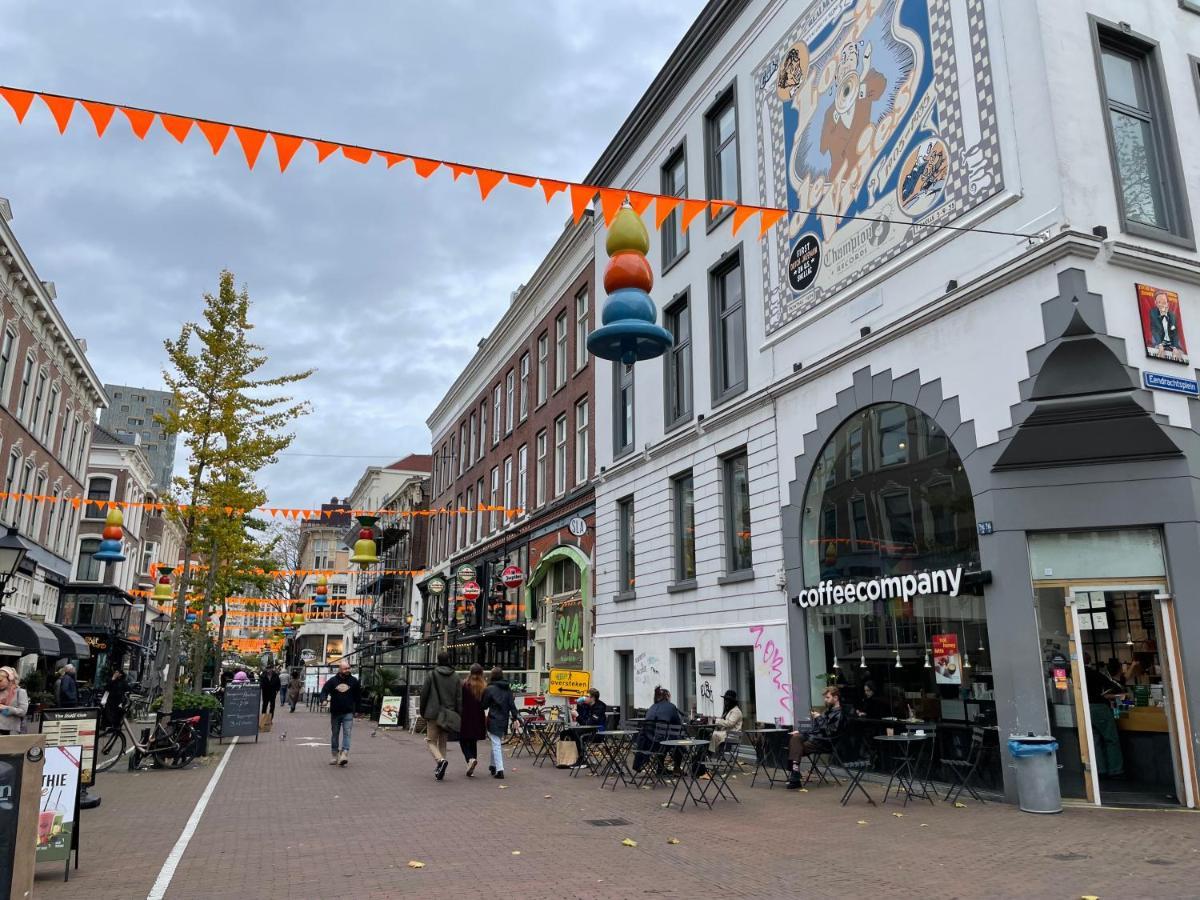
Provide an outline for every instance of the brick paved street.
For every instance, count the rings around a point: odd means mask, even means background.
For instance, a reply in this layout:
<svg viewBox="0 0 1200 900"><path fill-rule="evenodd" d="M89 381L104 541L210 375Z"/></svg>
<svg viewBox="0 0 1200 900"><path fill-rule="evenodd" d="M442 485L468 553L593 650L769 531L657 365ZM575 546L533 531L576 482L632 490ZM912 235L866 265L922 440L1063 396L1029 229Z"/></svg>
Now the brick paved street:
<svg viewBox="0 0 1200 900"><path fill-rule="evenodd" d="M516 760L502 783L486 776L466 780L457 748L446 781L434 782L430 758L420 738L391 733L370 737L373 724L357 721L351 767L343 770L328 766L326 717L299 712L281 717L275 733L236 747L168 889L166 898L277 898L518 895L521 899L578 897L700 896L771 897L971 897L1120 898L1193 896L1200 867L1200 817L1182 812L1070 809L1060 816L1029 816L1008 805L922 806L871 808L858 800L842 809L835 788L819 788L800 794L737 782L742 805L723 803L711 811L662 809L665 791L601 790L596 780ZM144 898L222 756L216 753L190 771L104 772L97 785L102 808L84 812L81 867L65 885L56 866L41 868L34 895L40 900ZM629 825L596 827L587 820L623 818ZM408 869L410 859L426 863L423 869Z"/></svg>

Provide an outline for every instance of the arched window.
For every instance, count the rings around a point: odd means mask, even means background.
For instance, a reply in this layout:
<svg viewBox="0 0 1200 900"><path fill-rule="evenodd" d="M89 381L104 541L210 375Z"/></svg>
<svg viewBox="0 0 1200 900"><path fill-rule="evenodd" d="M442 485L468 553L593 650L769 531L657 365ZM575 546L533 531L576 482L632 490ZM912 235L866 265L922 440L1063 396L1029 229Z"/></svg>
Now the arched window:
<svg viewBox="0 0 1200 900"><path fill-rule="evenodd" d="M95 476L88 479L87 500L107 502L112 499L112 492L113 478L105 476ZM84 511L84 518L91 519L104 519L107 511L105 507L87 504Z"/></svg>
<svg viewBox="0 0 1200 900"><path fill-rule="evenodd" d="M80 540L79 553L76 574L76 580L82 582L96 582L100 581L102 562L95 559L95 553L99 550L100 539L95 537L88 537Z"/></svg>

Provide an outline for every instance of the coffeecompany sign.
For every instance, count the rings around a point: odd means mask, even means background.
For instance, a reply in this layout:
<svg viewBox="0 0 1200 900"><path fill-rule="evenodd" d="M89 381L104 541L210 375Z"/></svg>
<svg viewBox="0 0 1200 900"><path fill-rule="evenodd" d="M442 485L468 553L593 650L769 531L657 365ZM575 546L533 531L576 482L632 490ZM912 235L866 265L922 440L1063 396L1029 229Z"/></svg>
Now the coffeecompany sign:
<svg viewBox="0 0 1200 900"><path fill-rule="evenodd" d="M937 594L958 596L962 582L963 570L961 566L955 568L880 577L852 582L821 581L817 587L802 590L792 601L803 608L900 599L907 604L915 597Z"/></svg>

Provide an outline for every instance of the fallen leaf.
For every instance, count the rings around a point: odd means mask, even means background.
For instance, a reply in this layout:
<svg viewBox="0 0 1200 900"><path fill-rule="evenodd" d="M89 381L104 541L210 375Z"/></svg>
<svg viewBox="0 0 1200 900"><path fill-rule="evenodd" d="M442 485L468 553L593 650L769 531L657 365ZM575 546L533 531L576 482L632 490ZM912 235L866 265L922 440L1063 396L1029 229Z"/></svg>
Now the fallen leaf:
<svg viewBox="0 0 1200 900"><path fill-rule="evenodd" d="M867 825L869 823L865 820L858 820L857 823L858 825L863 826Z"/></svg>
<svg viewBox="0 0 1200 900"><path fill-rule="evenodd" d="M1099 898L1095 895L1083 895L1080 900L1099 900Z"/></svg>
<svg viewBox="0 0 1200 900"><path fill-rule="evenodd" d="M521 851L517 850L516 851L512 851L511 855L516 856L517 856L521 855Z"/></svg>
<svg viewBox="0 0 1200 900"><path fill-rule="evenodd" d="M895 817L903 817L904 815L903 813L899 812L894 812L893 815Z"/></svg>
<svg viewBox="0 0 1200 900"><path fill-rule="evenodd" d="M502 789L507 789L508 786L506 785L501 785L500 784L499 789L504 790Z"/></svg>
<svg viewBox="0 0 1200 900"><path fill-rule="evenodd" d="M622 845L630 847L636 847L638 842L628 838L622 839Z"/></svg>
<svg viewBox="0 0 1200 900"><path fill-rule="evenodd" d="M549 794L547 794L543 796L545 799L549 799L553 796Z"/></svg>
<svg viewBox="0 0 1200 900"><path fill-rule="evenodd" d="M964 809L968 807L966 804L956 801L954 804L954 808Z"/></svg>
<svg viewBox="0 0 1200 900"><path fill-rule="evenodd" d="M679 844L681 840L674 838L669 838L667 841L668 844L675 845Z"/></svg>
<svg viewBox="0 0 1200 900"><path fill-rule="evenodd" d="M923 827L929 827L928 824L924 823L921 823L919 827L925 828Z"/></svg>
<svg viewBox="0 0 1200 900"><path fill-rule="evenodd" d="M419 869L425 867L425 863L418 861L414 860L410 860L407 864L409 868Z"/></svg>
<svg viewBox="0 0 1200 900"><path fill-rule="evenodd" d="M669 808L670 804L669 802L664 802L659 805L663 808Z"/></svg>

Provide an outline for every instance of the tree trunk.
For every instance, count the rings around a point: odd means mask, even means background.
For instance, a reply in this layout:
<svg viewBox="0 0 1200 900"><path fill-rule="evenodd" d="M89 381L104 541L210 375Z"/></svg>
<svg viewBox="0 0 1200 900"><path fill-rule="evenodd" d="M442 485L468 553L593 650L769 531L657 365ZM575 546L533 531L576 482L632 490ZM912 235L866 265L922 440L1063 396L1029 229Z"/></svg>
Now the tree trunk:
<svg viewBox="0 0 1200 900"><path fill-rule="evenodd" d="M216 553L217 543L214 537L208 560L208 577L201 611L197 618L199 626L193 651L193 690L200 692L203 686L203 676L210 644L209 643L207 627L212 595L215 589L218 562Z"/></svg>
<svg viewBox="0 0 1200 900"><path fill-rule="evenodd" d="M220 601L221 607L218 630L217 646L218 660L223 658L223 650L225 626L228 609L226 597L222 597Z"/></svg>
<svg viewBox="0 0 1200 900"><path fill-rule="evenodd" d="M176 598L172 613L172 621L169 635L167 668L160 712L163 718L168 718L173 710L173 701L179 663L181 629L185 623L185 614L187 590L190 576L190 562L192 550L192 528L195 522L192 515L187 529L183 552L183 568L177 586Z"/></svg>

